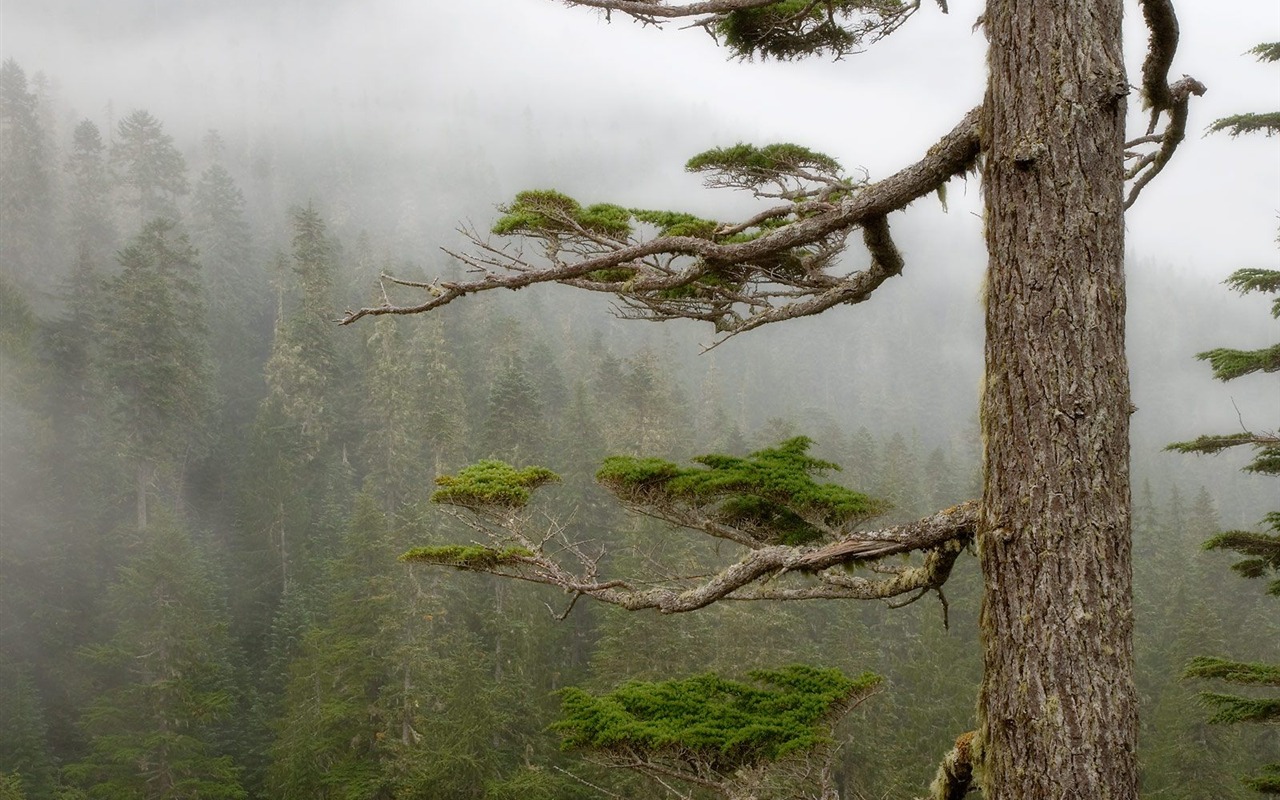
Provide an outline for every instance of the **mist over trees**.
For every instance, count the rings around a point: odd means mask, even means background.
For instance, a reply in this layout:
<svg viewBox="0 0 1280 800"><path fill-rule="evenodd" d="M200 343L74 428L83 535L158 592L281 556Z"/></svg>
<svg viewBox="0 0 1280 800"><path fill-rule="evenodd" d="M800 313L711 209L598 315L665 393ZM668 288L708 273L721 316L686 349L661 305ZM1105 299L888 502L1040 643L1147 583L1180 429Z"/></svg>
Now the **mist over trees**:
<svg viewBox="0 0 1280 800"><path fill-rule="evenodd" d="M800 663L883 679L836 722L826 782L844 798L918 797L959 733L975 728L974 699L981 680L978 561L960 552L946 590L948 623L932 595L900 610L873 603L731 604L667 618L578 603L564 620L565 594L396 560L406 550L471 542L477 534L429 502L434 480L487 457L553 469L563 482L539 489L529 514L559 520L569 536L608 548L610 572L631 573L659 564L669 576L732 562L732 554L651 519L624 514L593 479L606 456L656 457L684 467L707 452L742 458L806 435L814 458L842 466L821 478L886 504L871 527L904 524L981 494L979 253L929 236L958 223L933 202L897 235L902 250L950 268L887 282L877 301L753 332L701 354L706 329L618 321L608 302L538 287L454 305L425 318L365 320L347 329L334 324L344 310L382 303L377 275L466 277L434 244L462 245L449 226L471 215L482 229L501 216L491 206L519 190L478 146L415 155L439 180L404 206L395 153L319 136L305 153L231 118L218 134L129 105L128 89L93 99L87 119L35 86L40 64L6 61L0 72L0 398L0 797L526 798L653 797L655 784L560 749L561 699L607 696L629 680L661 683L714 673L737 687ZM1209 652L1274 663L1279 635L1273 597L1224 581L1234 557L1199 546L1225 529L1251 529L1272 506L1266 480L1161 450L1234 414L1187 356L1221 342L1223 318L1262 340L1270 320L1211 288L1213 280L1134 254L1129 289L1129 359L1133 369L1135 640L1142 794L1190 798L1250 796L1237 778L1276 758L1275 729L1208 725L1181 673L1189 659ZM575 163L562 144L543 140L548 162ZM628 154L640 171L672 153ZM609 138L602 119L582 131Z"/></svg>

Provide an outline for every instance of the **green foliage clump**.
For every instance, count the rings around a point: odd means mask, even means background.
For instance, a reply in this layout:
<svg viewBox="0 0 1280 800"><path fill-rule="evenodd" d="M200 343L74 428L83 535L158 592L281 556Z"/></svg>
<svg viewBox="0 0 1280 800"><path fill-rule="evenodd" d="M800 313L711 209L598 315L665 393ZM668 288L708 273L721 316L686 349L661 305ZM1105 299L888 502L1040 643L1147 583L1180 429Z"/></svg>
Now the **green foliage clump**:
<svg viewBox="0 0 1280 800"><path fill-rule="evenodd" d="M1271 112L1238 114L1218 119L1209 128L1210 132L1226 131L1233 137L1246 133L1261 132L1269 136L1280 132L1280 110ZM1271 62L1280 61L1280 42L1258 44L1249 51L1261 62Z"/></svg>
<svg viewBox="0 0 1280 800"><path fill-rule="evenodd" d="M659 210L632 209L631 214L636 220L655 226L661 236L687 236L706 239L712 238L720 223L683 212Z"/></svg>
<svg viewBox="0 0 1280 800"><path fill-rule="evenodd" d="M1255 372L1273 372L1280 371L1280 343L1270 347L1252 351L1244 351L1228 348L1217 348L1197 354L1197 358L1209 362L1216 377L1221 380L1229 380Z"/></svg>
<svg viewBox="0 0 1280 800"><path fill-rule="evenodd" d="M543 467L533 466L517 469L504 462L496 460L483 460L459 471L455 476L444 475L436 478L436 484L442 487L431 494L431 501L475 509L485 507L522 508L530 501L534 489L561 480L557 474Z"/></svg>
<svg viewBox="0 0 1280 800"><path fill-rule="evenodd" d="M691 299L705 297L710 289L719 288L736 289L741 285L741 281L732 279L724 275L714 272L708 272L689 282L682 285L657 291L657 296L669 300Z"/></svg>
<svg viewBox="0 0 1280 800"><path fill-rule="evenodd" d="M787 173L802 169L834 174L841 172L840 164L830 156L793 143L777 143L759 147L745 143L739 143L727 148L715 148L695 155L686 162L685 170L689 172L719 171L742 177L750 177L762 180L770 180L778 173Z"/></svg>
<svg viewBox="0 0 1280 800"><path fill-rule="evenodd" d="M828 0L819 4L806 0L782 0L762 7L731 11L723 16L717 26L717 31L727 45L742 59L757 57L764 59L792 60L806 56L830 53L838 55L858 51L867 40L873 40L883 33L888 25L907 10L901 0ZM865 18L853 24L845 22L856 14Z"/></svg>
<svg viewBox="0 0 1280 800"><path fill-rule="evenodd" d="M1246 531L1227 531L1207 540L1204 545L1205 549L1220 549L1233 551L1248 557L1232 565L1234 571L1246 578L1261 578L1270 575L1280 575L1280 536ZM1270 512L1264 518L1264 522L1274 531L1280 532L1280 512ZM1280 596L1280 579L1270 581L1268 593L1275 596Z"/></svg>
<svg viewBox="0 0 1280 800"><path fill-rule="evenodd" d="M714 506L713 516L723 523L752 528L767 542L797 545L815 541L826 535L819 525L839 526L880 513L886 507L882 502L833 483L818 483L813 476L840 468L835 464L810 457L807 452L813 441L806 437L794 437L773 448L762 449L744 458L712 454L692 459L702 466L685 468L660 459L614 456L606 459L596 477L598 482L618 495L652 504L692 504L703 508Z"/></svg>
<svg viewBox="0 0 1280 800"><path fill-rule="evenodd" d="M630 213L627 209L611 204L595 204L584 208L573 198L554 190L529 190L518 193L511 204L500 208L504 215L495 222L491 230L500 236L519 233L536 234L560 233L579 234L584 232L621 239L631 233Z"/></svg>
<svg viewBox="0 0 1280 800"><path fill-rule="evenodd" d="M484 570L507 564L517 563L520 559L532 557L534 554L526 548L514 547L500 549L482 546L445 545L413 548L400 556L400 561L412 563L424 563L457 567L461 569Z"/></svg>
<svg viewBox="0 0 1280 800"><path fill-rule="evenodd" d="M0 800L26 800L26 795L24 791L21 776L17 774L12 774L0 773Z"/></svg>
<svg viewBox="0 0 1280 800"><path fill-rule="evenodd" d="M854 699L876 687L882 678L867 672L852 680L838 670L792 664L778 670L754 670L749 677L766 688L728 680L711 672L682 680L655 682L630 682L605 695L595 696L574 687L562 692L562 718L551 727L563 736L563 747L610 751L638 750L652 754L691 753L711 763L713 770L729 770L799 754L829 742L828 727Z"/></svg>
<svg viewBox="0 0 1280 800"><path fill-rule="evenodd" d="M1242 782L1253 791L1263 794L1280 794L1280 764L1271 764L1263 767L1262 771L1258 774L1245 778Z"/></svg>

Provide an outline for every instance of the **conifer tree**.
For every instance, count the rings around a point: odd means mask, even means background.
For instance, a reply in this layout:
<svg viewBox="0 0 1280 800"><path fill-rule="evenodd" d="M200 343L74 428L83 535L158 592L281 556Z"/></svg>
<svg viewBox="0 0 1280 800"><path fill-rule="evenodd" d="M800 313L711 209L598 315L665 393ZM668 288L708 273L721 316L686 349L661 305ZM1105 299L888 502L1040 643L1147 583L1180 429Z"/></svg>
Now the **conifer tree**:
<svg viewBox="0 0 1280 800"><path fill-rule="evenodd" d="M1271 690L1263 697L1204 692L1200 698L1215 711L1210 721L1222 723L1255 722L1276 725L1280 720L1280 664L1247 663L1214 656L1199 656L1186 668L1187 677L1217 679L1240 686L1267 687ZM1261 523L1269 533L1237 530L1220 533L1204 543L1205 548L1231 551L1246 557L1232 568L1243 577L1270 579L1266 592L1280 597L1280 510L1269 512ZM1255 455L1243 470L1268 475L1280 475L1280 438L1275 431L1249 432L1202 436L1194 440L1172 444L1167 448L1178 452L1214 454L1237 447L1252 447ZM1259 350L1247 351L1219 347L1196 355L1198 359L1209 362L1214 377L1225 382L1256 373L1280 373L1280 343ZM1280 271L1248 267L1235 272L1224 282L1241 294L1256 292L1274 295L1271 306L1272 316L1280 320ZM1280 111L1261 114L1244 114L1217 120L1210 130L1228 130L1233 135L1261 131L1269 135L1280 130ZM1262 772L1246 779L1245 784L1261 793L1280 793L1280 761L1265 766ZM1280 43L1261 44L1252 51L1262 62L1280 61Z"/></svg>
<svg viewBox="0 0 1280 800"><path fill-rule="evenodd" d="M152 221L119 253L121 271L104 285L106 311L100 318L100 372L110 388L114 429L118 446L130 461L134 472L138 528L147 527L149 497L156 479L167 479L170 499L181 506L185 465L204 447L207 415L211 401L205 317L196 251L171 220L159 218Z"/></svg>
<svg viewBox="0 0 1280 800"><path fill-rule="evenodd" d="M516 350L498 359L490 386L483 431L486 450L494 456L515 463L525 463L542 458L545 454L546 434L543 405L523 355Z"/></svg>
<svg viewBox="0 0 1280 800"><path fill-rule="evenodd" d="M47 282L49 222L52 218L52 191L47 134L40 122L37 95L30 90L26 74L17 62L8 57L0 67L0 251L4 255L2 268L5 277L26 287L49 288Z"/></svg>
<svg viewBox="0 0 1280 800"><path fill-rule="evenodd" d="M1263 524L1269 532L1236 530L1219 533L1203 543L1206 548L1232 551L1245 557L1232 568L1243 577L1269 579L1267 593L1280 596L1280 510L1266 514ZM1252 447L1256 453L1244 470L1269 475L1280 475L1280 441L1273 432L1248 432L1202 436L1194 440L1170 445L1169 449L1186 453L1216 453L1236 447ZM1243 686L1280 688L1280 665L1242 662L1215 656L1200 656L1192 660L1186 671L1187 677L1217 679ZM1256 722L1275 724L1280 721L1280 698L1236 695L1205 691L1200 698L1215 710L1210 720L1221 723ZM1250 374L1280 371L1280 344L1259 350L1248 351L1220 348L1201 353L1197 357L1210 362L1215 377L1226 382ZM1276 295L1272 314L1280 318L1280 271L1245 268L1233 274L1226 282L1241 293L1257 291ZM1263 793L1280 793L1280 763L1267 765L1262 773L1247 779L1246 784Z"/></svg>
<svg viewBox="0 0 1280 800"><path fill-rule="evenodd" d="M77 124L73 134L72 148L64 167L69 178L68 220L77 259L85 259L94 267L104 266L108 256L115 248L116 232L112 218L110 196L111 176L107 160L107 153L98 128L92 121L86 119Z"/></svg>
<svg viewBox="0 0 1280 800"><path fill-rule="evenodd" d="M311 612L312 595L305 590L306 580L317 580L345 522L354 479L345 440L337 433L345 424L338 377L343 369L333 335L335 246L319 213L312 207L292 211L292 255L279 257L276 264L281 285L271 352L263 369L267 395L260 400L243 461L237 498L236 549L242 560L236 602L237 637L252 657L269 705L284 677L265 663L272 635L280 642L295 642ZM287 660L293 653L284 648L274 651L274 658Z"/></svg>
<svg viewBox="0 0 1280 800"><path fill-rule="evenodd" d="M230 680L230 644L225 613L205 558L182 526L160 518L139 536L137 556L121 570L107 597L117 627L106 642L88 649L87 658L101 670L99 692L84 713L82 724L90 745L87 756L67 768L67 775L94 800L170 800L199 797L238 800L246 797L231 759L224 751L227 718L233 706Z"/></svg>
<svg viewBox="0 0 1280 800"><path fill-rule="evenodd" d="M698 319L729 335L863 301L906 266L890 231L889 216L981 164L988 265L986 300L986 375L981 417L985 474L980 510L966 504L906 526L917 532L944 520L952 547L976 534L985 587L981 631L985 657L975 749L962 748L977 764L986 800L1104 797L1127 800L1137 797L1137 700L1133 682L1128 418L1131 412L1124 347L1124 212L1166 166L1184 136L1188 103L1206 88L1191 77L1168 83L1178 37L1171 0L1142 0L1143 16L1151 35L1140 83L1149 118L1146 133L1126 144L1127 95L1120 0L1008 3L991 0L979 23L988 41L986 97L915 163L874 183L849 173L833 158L796 144L740 145L705 151L686 163L712 186L744 189L763 201L757 213L737 222L601 202L585 204L554 190L519 192L491 229L494 236L521 236L530 246L504 249L477 236L476 248L459 256L480 276L467 282L403 282L425 293L412 302L359 309L345 317L430 311L471 293L550 282L616 295L624 315L647 320ZM726 0L704 3L573 0L572 4L631 16L648 23L687 19L741 57L788 60L814 54L852 54L899 29L923 4ZM742 566L768 561L762 548L683 593L610 592L591 580L587 594L631 608L691 609L738 591L775 593L746 585L766 574ZM843 274L836 257L856 231L866 249L865 270ZM938 588L937 573L934 577L908 591Z"/></svg>
<svg viewBox="0 0 1280 800"><path fill-rule="evenodd" d="M185 160L175 146L172 137L164 132L163 124L146 110L139 109L132 112L119 122L110 156L117 180L124 191L125 204L137 209L137 216L130 221L134 224L142 225L157 217L175 220L179 218L178 199L188 193L189 189Z"/></svg>
<svg viewBox="0 0 1280 800"><path fill-rule="evenodd" d="M251 232L245 214L245 198L230 172L216 161L203 171L194 187L190 217L191 240L200 252L203 284L211 324L210 347L213 357L213 378L220 400L216 425L220 430L246 433L253 420L261 397L262 367L270 342L272 307L267 272L254 253ZM207 494L205 507L229 507L236 472L242 461L242 438L225 435L217 438L201 483ZM221 150L215 133L212 148L216 154Z"/></svg>
<svg viewBox="0 0 1280 800"><path fill-rule="evenodd" d="M28 668L0 661L0 720L4 721L0 728L0 776L9 776L14 786L19 786L29 800L51 800L55 781L55 764L48 747L47 728L42 701Z"/></svg>

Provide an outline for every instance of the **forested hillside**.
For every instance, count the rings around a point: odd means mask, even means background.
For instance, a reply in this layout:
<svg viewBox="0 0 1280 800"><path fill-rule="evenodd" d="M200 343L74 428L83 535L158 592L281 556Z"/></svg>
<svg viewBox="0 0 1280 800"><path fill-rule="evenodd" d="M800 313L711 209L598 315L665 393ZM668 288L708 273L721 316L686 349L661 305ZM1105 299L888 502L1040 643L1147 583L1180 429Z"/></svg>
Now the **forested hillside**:
<svg viewBox="0 0 1280 800"><path fill-rule="evenodd" d="M482 148L441 151L410 164L334 140L291 151L262 131L181 138L144 108L81 115L61 102L38 66L5 61L0 75L0 587L0 799L105 798L572 798L653 796L653 785L563 751L555 723L568 686L604 693L629 680L659 681L713 672L734 680L801 662L884 679L837 729L836 783L847 799L916 797L958 732L971 729L981 666L976 630L980 587L975 558L961 554L942 606L933 594L899 610L876 603L740 603L669 617L577 604L553 590L400 562L409 548L471 541L475 534L429 501L436 479L484 458L554 469L563 482L539 490L533 509L565 524L569 539L600 541L618 562L680 573L727 555L653 519L625 512L592 480L605 457L617 454L683 461L706 452L742 456L805 435L816 458L843 466L825 478L882 501L878 525L912 520L979 495L980 271L951 268L980 258L936 237L951 218L905 228L903 247L940 266L928 277L900 277L902 297L771 328L703 352L705 330L619 322L609 304L544 287L453 305L432 315L336 325L344 310L382 301L379 274L459 276L461 267L436 247L456 247L455 219L490 225L500 185ZM1242 661L1276 661L1280 627L1272 597L1227 575L1232 558L1200 547L1223 528L1252 528L1273 505L1267 480L1162 450L1235 414L1191 361L1231 326L1241 339L1265 337L1269 319L1198 273L1135 255L1130 284L1137 647L1144 794L1193 800L1250 796L1238 779L1280 747L1275 728L1209 726L1181 672L1193 656L1228 651ZM386 185L411 168L422 171L411 191Z"/></svg>

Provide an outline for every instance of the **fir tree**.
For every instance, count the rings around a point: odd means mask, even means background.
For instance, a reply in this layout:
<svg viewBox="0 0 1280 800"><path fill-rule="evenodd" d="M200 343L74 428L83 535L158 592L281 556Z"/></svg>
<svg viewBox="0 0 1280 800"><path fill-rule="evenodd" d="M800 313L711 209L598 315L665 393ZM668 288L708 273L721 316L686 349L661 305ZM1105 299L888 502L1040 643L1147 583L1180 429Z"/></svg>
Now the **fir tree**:
<svg viewBox="0 0 1280 800"><path fill-rule="evenodd" d="M754 214L738 222L602 202L586 204L553 189L519 192L490 231L527 240L529 247L496 247L478 234L461 260L477 272L473 281L411 283L425 294L414 302L358 309L343 318L430 311L472 293L549 282L615 295L623 316L647 320L697 319L727 336L865 300L906 265L890 231L889 216L981 165L987 251L986 373L981 412L984 473L980 513L967 503L928 517L951 523L950 549L977 533L984 587L982 636L984 664L975 748L956 746L935 792L941 798L969 788L954 769L961 754L974 756L987 800L1137 795L1137 698L1133 688L1128 370L1124 355L1124 212L1167 164L1184 135L1188 103L1206 89L1191 77L1168 83L1178 32L1171 2L1147 0L1141 4L1151 36L1141 81L1149 133L1126 146L1126 99L1121 0L1074 0L1051 4L989 2L980 24L988 42L986 97L916 162L875 183L847 172L834 158L794 143L721 147L696 155L685 164L714 187L742 189L763 202ZM793 0L639 3L628 0L573 0L572 4L628 15L648 23L686 18L743 59L852 54L899 29L922 3L804 3ZM554 579L549 565L519 561L520 570L547 569L547 582L632 609L693 610L730 594L775 595L777 588L746 585L773 572L751 570L776 557L763 547L683 592L608 589L593 580ZM932 579L903 568L922 581L905 592L938 589L955 560L928 546ZM856 231L866 249L865 269L847 274L838 255Z"/></svg>
<svg viewBox="0 0 1280 800"><path fill-rule="evenodd" d="M132 112L119 122L110 157L118 182L124 191L126 204L137 209L134 224L143 224L157 217L177 220L180 215L177 205L178 198L187 194L189 190L185 160L175 146L172 137L164 132L162 123L147 111L139 109Z"/></svg>
<svg viewBox="0 0 1280 800"><path fill-rule="evenodd" d="M25 71L10 57L0 65L0 248L4 248L3 268L5 277L25 287L50 288L47 282L49 222L52 218L52 177L50 173L47 133L41 124L37 96L29 88Z"/></svg>
<svg viewBox="0 0 1280 800"><path fill-rule="evenodd" d="M198 797L237 800L247 797L240 784L236 767L224 750L227 718L233 706L230 679L230 643L225 615L206 560L185 530L169 520L158 520L139 538L139 554L121 571L107 598L118 627L106 642L88 649L85 656L102 670L99 692L84 713L82 724L91 747L87 756L67 768L67 775L94 800L173 800Z"/></svg>
<svg viewBox="0 0 1280 800"><path fill-rule="evenodd" d="M1243 577L1269 579L1268 594L1280 596L1280 514L1279 510L1267 514L1262 523L1269 532L1236 530L1220 533L1205 542L1205 548L1231 551L1246 557L1232 568ZM1269 475L1280 475L1280 440L1272 433L1247 432L1202 436L1194 440L1170 445L1169 449L1180 452L1215 453L1241 446L1252 447L1256 453L1244 470ZM1280 665L1242 662L1214 656L1199 656L1186 669L1187 677L1217 679L1243 686L1280 688ZM1199 697L1215 711L1210 720L1221 723L1256 722L1275 724L1280 720L1280 698L1236 695L1205 691ZM1248 351L1219 348L1201 353L1197 357L1210 362L1215 377L1226 382L1249 374L1280 371L1280 344L1260 350ZM1247 269L1233 274L1226 282L1241 293L1256 291L1276 294L1272 314L1280 319L1280 271ZM1280 763L1266 765L1263 772L1247 779L1245 783L1263 794L1280 792Z"/></svg>
<svg viewBox="0 0 1280 800"><path fill-rule="evenodd" d="M106 311L101 317L101 373L110 388L117 445L134 466L138 527L147 526L149 497L153 483L167 473L172 501L181 505L186 462L204 446L205 423L211 402L205 320L195 250L171 220L155 219L120 252L121 271L104 285Z"/></svg>
<svg viewBox="0 0 1280 800"><path fill-rule="evenodd" d="M1214 710L1211 721L1222 723L1254 722L1280 724L1280 699L1274 691L1280 687L1280 664L1249 663L1212 656L1199 656L1185 670L1188 677L1222 680L1240 686L1271 688L1267 696L1246 696L1204 691L1200 699ZM1205 548L1228 550L1246 557L1232 568L1243 577L1270 579L1267 593L1280 597L1280 509L1266 514L1262 524L1268 532L1234 530L1221 533L1205 541ZM1280 475L1280 439L1275 432L1247 432L1202 436L1192 441L1171 444L1168 449L1186 453L1216 453L1242 446L1252 447L1255 455L1243 470L1268 475ZM1250 351L1219 347L1196 355L1199 360L1209 361L1214 377L1225 382L1256 373L1280 372L1280 342L1267 348ZM1259 292L1273 295L1272 316L1280 320L1280 271L1248 267L1232 274L1225 282L1239 293ZM1229 130L1234 135L1261 130L1269 135L1280 129L1280 111L1262 115L1250 114L1217 120L1210 130ZM1280 793L1280 761L1266 765L1262 772L1246 779L1245 784L1261 793ZM1261 61L1280 61L1280 43L1267 43L1252 50Z"/></svg>
<svg viewBox="0 0 1280 800"><path fill-rule="evenodd" d="M98 128L91 120L80 121L74 130L72 148L64 167L70 180L68 206L70 227L77 259L85 259L93 267L102 267L115 247L116 233L112 219L110 198L111 176L107 161L106 148Z"/></svg>

